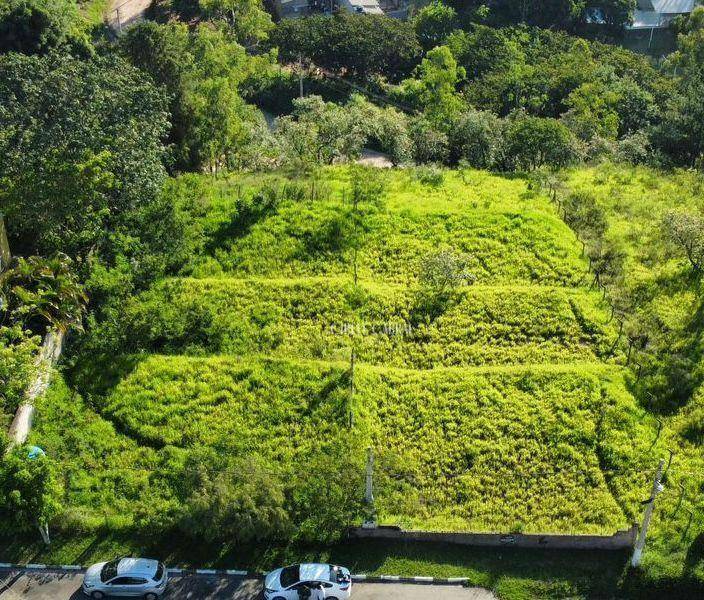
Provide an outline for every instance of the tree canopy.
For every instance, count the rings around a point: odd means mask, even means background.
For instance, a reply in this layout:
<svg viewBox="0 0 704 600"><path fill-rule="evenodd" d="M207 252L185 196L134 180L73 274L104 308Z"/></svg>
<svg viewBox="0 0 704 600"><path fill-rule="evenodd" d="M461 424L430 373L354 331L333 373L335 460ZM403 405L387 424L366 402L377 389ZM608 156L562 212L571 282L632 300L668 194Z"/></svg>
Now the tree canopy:
<svg viewBox="0 0 704 600"><path fill-rule="evenodd" d="M67 56L28 56L9 54L0 59L0 201L6 214L6 222L16 253L51 255L59 250L73 257L85 257L96 250L112 253L119 237L136 251L143 226L134 216L158 202L166 173L164 167L167 151L163 143L168 127L166 96L151 83L147 77L121 59L111 56L81 60Z"/></svg>

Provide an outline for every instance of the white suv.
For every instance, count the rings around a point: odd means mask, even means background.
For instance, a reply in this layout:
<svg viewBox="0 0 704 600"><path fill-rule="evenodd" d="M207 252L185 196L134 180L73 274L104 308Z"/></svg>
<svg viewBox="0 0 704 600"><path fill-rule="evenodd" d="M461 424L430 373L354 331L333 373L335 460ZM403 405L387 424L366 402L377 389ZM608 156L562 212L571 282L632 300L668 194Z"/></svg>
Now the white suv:
<svg viewBox="0 0 704 600"><path fill-rule="evenodd" d="M163 594L166 588L168 577L167 570L162 563L155 560L138 558L124 558L95 564L87 569L82 586L83 593L92 598L98 600L112 596L117 597L135 597L147 600L155 600Z"/></svg>
<svg viewBox="0 0 704 600"><path fill-rule="evenodd" d="M350 570L346 568L328 564L309 563L293 565L278 569L269 573L265 578L265 587L264 596L265 600L342 600L350 598L352 585Z"/></svg>

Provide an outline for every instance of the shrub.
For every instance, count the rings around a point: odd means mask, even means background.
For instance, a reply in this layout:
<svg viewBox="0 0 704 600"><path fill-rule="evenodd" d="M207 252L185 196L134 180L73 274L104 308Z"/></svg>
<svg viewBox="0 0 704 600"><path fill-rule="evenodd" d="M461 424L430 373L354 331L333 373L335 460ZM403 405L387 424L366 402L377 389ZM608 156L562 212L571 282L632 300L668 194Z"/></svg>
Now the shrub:
<svg viewBox="0 0 704 600"><path fill-rule="evenodd" d="M412 120L409 131L413 146L412 154L415 162L420 164L431 163L442 164L446 163L449 157L449 142L447 134L434 127L431 123L424 118L420 117Z"/></svg>
<svg viewBox="0 0 704 600"><path fill-rule="evenodd" d="M569 130L565 126L555 119L535 117L523 115L517 115L510 121L506 131L506 142L504 156L505 164L524 170L533 170L542 166L561 167L574 161L575 153L573 140Z"/></svg>
<svg viewBox="0 0 704 600"><path fill-rule="evenodd" d="M501 149L503 145L504 122L490 112L482 111L470 111L463 114L451 127L449 133L450 158L453 163L463 162L471 167L479 169L489 169L495 166L500 157Z"/></svg>

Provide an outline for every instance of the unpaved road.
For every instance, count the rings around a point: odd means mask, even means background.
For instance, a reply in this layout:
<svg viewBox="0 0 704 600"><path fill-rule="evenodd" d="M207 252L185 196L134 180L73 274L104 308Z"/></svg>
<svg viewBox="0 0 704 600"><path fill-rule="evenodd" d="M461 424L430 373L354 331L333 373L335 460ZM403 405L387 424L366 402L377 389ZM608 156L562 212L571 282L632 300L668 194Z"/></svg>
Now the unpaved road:
<svg viewBox="0 0 704 600"><path fill-rule="evenodd" d="M47 572L0 569L0 600L87 600L81 591L82 574L55 571ZM257 580L216 576L172 576L162 600L261 600L262 596L261 582ZM491 592L478 588L464 588L459 586L385 583L379 584L354 583L352 596L353 600L496 600Z"/></svg>
<svg viewBox="0 0 704 600"><path fill-rule="evenodd" d="M110 6L107 17L109 25L114 31L119 33L121 28L124 28L143 18L144 14L151 4L153 0L112 0Z"/></svg>

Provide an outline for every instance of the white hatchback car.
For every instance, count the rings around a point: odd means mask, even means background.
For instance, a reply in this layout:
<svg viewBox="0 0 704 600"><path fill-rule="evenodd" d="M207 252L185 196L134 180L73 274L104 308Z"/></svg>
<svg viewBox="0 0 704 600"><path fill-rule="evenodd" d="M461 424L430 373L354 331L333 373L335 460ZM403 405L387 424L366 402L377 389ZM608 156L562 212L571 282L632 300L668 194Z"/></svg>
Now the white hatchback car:
<svg viewBox="0 0 704 600"><path fill-rule="evenodd" d="M95 564L87 569L82 586L83 593L96 600L111 597L135 597L147 600L155 600L163 594L166 588L168 577L167 570L162 563L156 560L139 558L123 558Z"/></svg>
<svg viewBox="0 0 704 600"><path fill-rule="evenodd" d="M346 568L328 564L309 563L288 566L271 572L265 577L265 587L264 596L265 600L343 600L351 597L352 583L350 571Z"/></svg>

